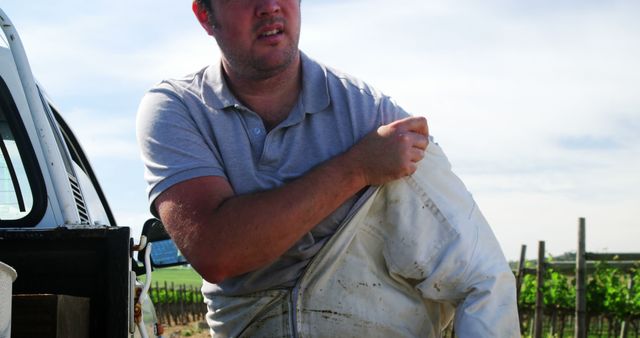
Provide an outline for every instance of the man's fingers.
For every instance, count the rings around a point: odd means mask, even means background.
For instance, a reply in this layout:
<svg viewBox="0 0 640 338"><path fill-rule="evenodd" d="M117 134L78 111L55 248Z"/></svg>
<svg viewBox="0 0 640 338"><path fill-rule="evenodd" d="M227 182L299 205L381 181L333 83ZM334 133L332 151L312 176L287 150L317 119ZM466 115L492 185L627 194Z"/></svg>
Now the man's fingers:
<svg viewBox="0 0 640 338"><path fill-rule="evenodd" d="M428 137L422 134L413 134L416 135L416 139L413 146L416 148L420 149L421 151L425 151L427 148L429 143L428 138Z"/></svg>
<svg viewBox="0 0 640 338"><path fill-rule="evenodd" d="M399 127L404 129L410 131L427 136L428 136L428 125L426 117L409 117L399 121Z"/></svg>
<svg viewBox="0 0 640 338"><path fill-rule="evenodd" d="M397 136L406 142L411 145L411 147L419 149L423 151L427 149L428 143L428 137L422 134L421 134L414 132L409 132L405 133L401 133Z"/></svg>
<svg viewBox="0 0 640 338"><path fill-rule="evenodd" d="M412 162L418 162L422 160L425 156L425 152L423 150L413 147L410 151L410 158Z"/></svg>

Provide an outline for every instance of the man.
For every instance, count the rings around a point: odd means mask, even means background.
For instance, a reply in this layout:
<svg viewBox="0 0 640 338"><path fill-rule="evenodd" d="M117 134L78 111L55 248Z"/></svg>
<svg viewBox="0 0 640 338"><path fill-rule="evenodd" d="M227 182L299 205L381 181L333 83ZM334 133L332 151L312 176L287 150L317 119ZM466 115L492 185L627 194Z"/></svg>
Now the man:
<svg viewBox="0 0 640 338"><path fill-rule="evenodd" d="M207 33L216 39L222 54L220 65L209 66L182 79L166 81L149 91L141 103L138 118L138 136L145 164L152 212L160 218L184 255L204 279L203 291L209 308L208 320L214 336L270 336L295 335L299 330L291 318L295 313L286 299L312 260L340 227L373 193L366 187L383 185L415 173L429 143L426 118L411 117L388 98L360 81L320 65L299 51L300 5L299 0L196 0L193 5L195 15ZM356 335L367 335L369 331L361 330ZM335 331L339 337L346 332Z"/></svg>

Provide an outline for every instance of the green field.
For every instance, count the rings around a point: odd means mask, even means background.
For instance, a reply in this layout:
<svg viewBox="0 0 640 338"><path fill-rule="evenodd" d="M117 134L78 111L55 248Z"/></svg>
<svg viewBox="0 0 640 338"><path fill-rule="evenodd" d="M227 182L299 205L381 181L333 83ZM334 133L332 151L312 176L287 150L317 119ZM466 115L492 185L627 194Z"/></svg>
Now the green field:
<svg viewBox="0 0 640 338"><path fill-rule="evenodd" d="M170 287L172 281L175 286L181 285L192 286L199 289L202 284L202 279L199 274L189 267L172 267L168 268L158 269L152 272L152 285L154 288L157 282L160 287L164 286L165 280ZM141 276L140 280L144 280L144 276Z"/></svg>

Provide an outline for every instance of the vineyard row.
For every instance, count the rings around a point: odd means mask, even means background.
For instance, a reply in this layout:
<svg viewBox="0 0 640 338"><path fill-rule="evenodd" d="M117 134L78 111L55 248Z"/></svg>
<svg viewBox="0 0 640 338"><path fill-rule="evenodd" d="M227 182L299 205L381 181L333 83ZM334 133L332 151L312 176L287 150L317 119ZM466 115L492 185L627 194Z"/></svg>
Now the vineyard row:
<svg viewBox="0 0 640 338"><path fill-rule="evenodd" d="M522 332L536 338L542 337L544 333L562 337L565 332L580 338L598 336L638 337L640 328L640 253L597 253L585 252L585 219L580 217L578 229L578 245L575 262L554 262L545 260L545 241L539 242L537 266L534 270L525 265L526 245L522 247L520 260L516 271L517 289ZM567 325L567 321L574 322Z"/></svg>
<svg viewBox="0 0 640 338"><path fill-rule="evenodd" d="M158 320L164 324L169 325L183 325L198 320L203 320L206 313L206 306L202 295L199 289L192 286L180 285L176 286L173 282L169 284L165 281L163 286L159 286L157 282L149 290L149 297L154 304Z"/></svg>

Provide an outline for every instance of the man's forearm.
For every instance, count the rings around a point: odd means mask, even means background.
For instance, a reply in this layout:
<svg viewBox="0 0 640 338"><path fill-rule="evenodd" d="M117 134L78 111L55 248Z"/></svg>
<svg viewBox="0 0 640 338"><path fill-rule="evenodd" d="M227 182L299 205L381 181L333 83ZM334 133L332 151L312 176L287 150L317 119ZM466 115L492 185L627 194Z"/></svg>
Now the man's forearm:
<svg viewBox="0 0 640 338"><path fill-rule="evenodd" d="M305 175L276 189L245 195L233 196L226 199L216 208L189 214L189 210L197 210L202 208L177 207L161 212L161 216L181 249L196 270L209 282L217 282L253 270L270 263L280 256L323 219L367 184L355 170L347 153L336 157L315 168ZM189 184L201 184L196 179Z"/></svg>

